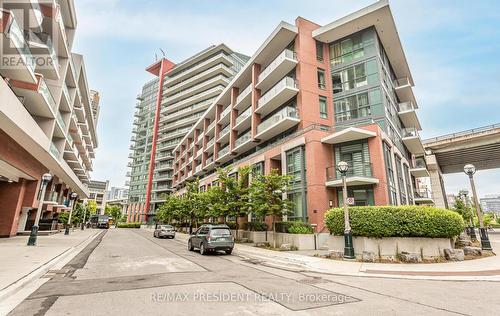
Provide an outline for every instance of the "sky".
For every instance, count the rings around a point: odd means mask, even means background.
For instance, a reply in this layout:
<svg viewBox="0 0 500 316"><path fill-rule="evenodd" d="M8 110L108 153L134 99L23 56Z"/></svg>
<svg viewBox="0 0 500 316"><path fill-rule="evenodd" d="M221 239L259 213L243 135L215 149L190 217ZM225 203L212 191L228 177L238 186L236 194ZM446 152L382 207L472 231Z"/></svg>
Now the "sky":
<svg viewBox="0 0 500 316"><path fill-rule="evenodd" d="M224 43L234 50L251 56L282 20L293 24L296 17L301 16L322 25L329 23L374 2L373 0L255 0L251 1L229 0L75 0L78 24L73 51L84 54L89 85L101 93L101 111L97 129L99 142L91 178L98 180L110 180L110 186L124 186L136 96L145 82L153 77L143 69L155 61L155 55L161 56L160 48L172 62L179 62L212 44ZM419 105L418 113L423 129L420 136L427 138L500 122L500 103L497 98L500 87L500 66L498 55L500 48L500 1L434 0L391 0L391 8L415 83L414 91ZM476 177L479 196L500 193L500 169L477 172ZM456 193L461 189L469 187L467 177L463 174L445 175L446 193Z"/></svg>

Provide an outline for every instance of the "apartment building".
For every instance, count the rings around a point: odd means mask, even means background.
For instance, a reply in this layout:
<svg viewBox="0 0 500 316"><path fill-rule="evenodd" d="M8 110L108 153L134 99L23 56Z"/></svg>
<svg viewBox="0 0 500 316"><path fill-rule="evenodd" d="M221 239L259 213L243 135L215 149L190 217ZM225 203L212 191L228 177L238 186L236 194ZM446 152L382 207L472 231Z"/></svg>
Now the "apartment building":
<svg viewBox="0 0 500 316"><path fill-rule="evenodd" d="M85 201L92 200L96 202L96 214L104 214L106 205L108 199L107 194L109 184L109 180L103 181L91 180L88 185L89 193L89 198L84 200Z"/></svg>
<svg viewBox="0 0 500 316"><path fill-rule="evenodd" d="M128 199L128 189L127 189L123 187L116 187L112 186L106 193L107 200L126 199Z"/></svg>
<svg viewBox="0 0 500 316"><path fill-rule="evenodd" d="M492 212L498 214L500 214L500 195L486 195L485 197L481 198L480 197L480 201L481 207L483 212Z"/></svg>
<svg viewBox="0 0 500 316"><path fill-rule="evenodd" d="M97 146L96 125L92 110L90 94L83 56L72 52L77 22L73 0L51 1L5 1L0 4L0 76L0 170L0 237L14 236L19 231L31 230L39 203L43 203L40 230L50 229L60 212L67 210L71 193L76 192L81 198L90 195L87 186L94 156L94 150ZM48 184L45 196L38 198L43 173L51 173L53 177Z"/></svg>
<svg viewBox="0 0 500 316"><path fill-rule="evenodd" d="M307 221L318 225L319 231L324 228L324 213L328 208L342 205L342 180L335 166L341 161L347 161L350 167L347 174L348 196L353 197L356 205L400 205L432 202L431 194L420 190L420 178L429 176L424 158L424 150L418 132L421 128L416 112L418 107L412 90L413 80L388 2L380 1L324 26L298 17L294 25L284 22L280 23L231 82L214 101L174 149L173 182L178 194L183 194L186 181L199 178L201 187L211 186L216 180L216 168L229 167L235 171L240 166L251 165L255 172L268 173L273 169L293 176L292 189L285 196L294 202L293 212L287 219Z"/></svg>
<svg viewBox="0 0 500 316"><path fill-rule="evenodd" d="M130 178L128 210L129 209L128 221L151 221L157 206L165 200L165 195L172 193L172 163L173 159L172 150L200 117L214 100L224 89L249 58L233 51L224 44L211 46L176 65L164 57L145 69L156 77L145 84L137 99L133 133L130 149L132 151L129 156L131 160L128 165L132 169L127 174Z"/></svg>

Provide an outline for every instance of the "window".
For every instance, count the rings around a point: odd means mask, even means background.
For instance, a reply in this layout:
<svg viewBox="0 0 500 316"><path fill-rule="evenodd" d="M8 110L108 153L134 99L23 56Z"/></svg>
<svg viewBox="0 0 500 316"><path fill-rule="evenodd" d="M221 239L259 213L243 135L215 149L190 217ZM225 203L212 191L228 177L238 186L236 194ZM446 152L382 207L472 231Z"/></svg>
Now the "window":
<svg viewBox="0 0 500 316"><path fill-rule="evenodd" d="M324 60L323 53L323 43L316 41L316 59L321 62L325 61Z"/></svg>
<svg viewBox="0 0 500 316"><path fill-rule="evenodd" d="M400 195L400 199L401 205L406 205L407 203L406 193L406 189L403 176L402 167L402 161L400 157L396 156L396 170Z"/></svg>
<svg viewBox="0 0 500 316"><path fill-rule="evenodd" d="M372 90L360 93L346 97L337 99L334 102L335 117L335 121L338 122L365 117L375 114L381 111L380 108L382 108L382 102L380 94L380 90L377 88Z"/></svg>
<svg viewBox="0 0 500 316"><path fill-rule="evenodd" d="M371 163L368 143L365 139L364 141L353 142L340 144L334 147L335 161L337 162L344 161L349 164L349 169L347 173L348 176L359 176L370 177L372 176ZM340 174L337 170L337 178L340 178Z"/></svg>
<svg viewBox="0 0 500 316"><path fill-rule="evenodd" d="M292 176L291 185L291 189L287 193L287 198L293 202L292 213L289 219L306 220L307 218L306 186L305 179L304 147L297 147L286 152L286 174Z"/></svg>
<svg viewBox="0 0 500 316"><path fill-rule="evenodd" d="M252 176L254 177L258 175L264 175L264 161L263 161L256 163L252 165Z"/></svg>
<svg viewBox="0 0 500 316"><path fill-rule="evenodd" d="M375 84L379 82L378 73L378 68L377 61L373 59L366 62L361 63L347 68L333 74L332 73L333 93L335 94L348 91L353 89L362 87L368 85Z"/></svg>
<svg viewBox="0 0 500 316"><path fill-rule="evenodd" d="M389 195L390 201L389 201L391 205L397 205L397 198L396 187L392 162L392 155L390 146L388 144L384 143L383 150L384 148L384 160L385 162L388 181L389 186L388 191L389 189Z"/></svg>
<svg viewBox="0 0 500 316"><path fill-rule="evenodd" d="M318 69L317 72L318 87L323 90L326 89L325 72L323 69Z"/></svg>
<svg viewBox="0 0 500 316"><path fill-rule="evenodd" d="M320 117L322 118L326 118L328 117L327 110L327 98L323 96L320 96L319 99L319 107Z"/></svg>
<svg viewBox="0 0 500 316"><path fill-rule="evenodd" d="M330 45L329 49L330 51L330 60L332 67L342 63L350 62L361 58L365 56L374 52L374 33L372 29L368 30L362 31L351 36L350 37L337 42Z"/></svg>

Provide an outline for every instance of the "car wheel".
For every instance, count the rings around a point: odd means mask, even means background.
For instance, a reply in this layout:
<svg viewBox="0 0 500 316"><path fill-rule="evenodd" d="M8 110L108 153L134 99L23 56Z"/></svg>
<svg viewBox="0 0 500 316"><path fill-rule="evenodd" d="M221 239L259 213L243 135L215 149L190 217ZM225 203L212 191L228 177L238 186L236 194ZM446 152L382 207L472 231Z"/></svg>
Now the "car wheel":
<svg viewBox="0 0 500 316"><path fill-rule="evenodd" d="M201 243L200 248L200 253L201 255L205 255L206 253L205 247L204 247L203 243Z"/></svg>
<svg viewBox="0 0 500 316"><path fill-rule="evenodd" d="M156 232L154 232L153 235L154 238L156 238Z"/></svg>
<svg viewBox="0 0 500 316"><path fill-rule="evenodd" d="M225 252L228 256L229 255L231 254L233 249L228 249L230 250L225 250Z"/></svg>
<svg viewBox="0 0 500 316"><path fill-rule="evenodd" d="M192 245L192 242L190 241L188 241L188 251L193 251L194 249Z"/></svg>

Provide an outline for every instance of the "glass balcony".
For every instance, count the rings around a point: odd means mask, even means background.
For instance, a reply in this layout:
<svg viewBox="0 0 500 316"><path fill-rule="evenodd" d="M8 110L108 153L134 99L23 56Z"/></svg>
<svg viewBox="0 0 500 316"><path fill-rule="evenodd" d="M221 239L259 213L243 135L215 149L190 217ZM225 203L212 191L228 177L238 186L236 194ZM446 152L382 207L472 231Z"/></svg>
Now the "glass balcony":
<svg viewBox="0 0 500 316"><path fill-rule="evenodd" d="M240 127L239 125L243 122L248 118L251 116L252 111L252 107L250 106L237 117L235 121L235 127ZM247 123L245 127L249 127Z"/></svg>
<svg viewBox="0 0 500 316"><path fill-rule="evenodd" d="M208 125L207 129L207 133L212 131L212 130L215 126L216 123L215 120L213 121Z"/></svg>
<svg viewBox="0 0 500 316"><path fill-rule="evenodd" d="M402 130L402 138L403 142L410 152L416 155L423 155L425 152L417 129L415 128L406 128Z"/></svg>
<svg viewBox="0 0 500 316"><path fill-rule="evenodd" d="M379 180L373 177L372 168L372 163L368 162L347 161L349 168L346 174L346 180L347 184L351 186L356 185L366 185L375 184L379 183ZM331 187L342 187L342 179L341 174L336 168L336 166L326 168L326 186Z"/></svg>
<svg viewBox="0 0 500 316"><path fill-rule="evenodd" d="M258 101L258 107L255 112L264 116L270 113L297 94L299 90L297 80L290 77L285 77L280 81L272 88L263 95Z"/></svg>
<svg viewBox="0 0 500 316"><path fill-rule="evenodd" d="M58 160L60 159L60 153L58 149L54 143L52 142L51 141L50 148L50 152L54 157L55 158Z"/></svg>
<svg viewBox="0 0 500 316"><path fill-rule="evenodd" d="M219 159L228 154L230 150L230 146L228 145L219 150L218 155L218 157Z"/></svg>
<svg viewBox="0 0 500 316"><path fill-rule="evenodd" d="M214 157L212 156L208 158L207 157L205 164L207 166L214 162Z"/></svg>
<svg viewBox="0 0 500 316"><path fill-rule="evenodd" d="M57 106L52 94L46 84L45 80L43 79L41 79L39 86L39 92L45 100L47 104L49 104L54 113L57 112Z"/></svg>
<svg viewBox="0 0 500 316"><path fill-rule="evenodd" d="M248 131L240 136L235 140L235 150L241 150L241 147L246 144L250 144L250 141L252 137L251 132L252 131Z"/></svg>
<svg viewBox="0 0 500 316"><path fill-rule="evenodd" d="M415 104L411 101L406 101L408 102L399 103L398 105L399 109L398 114L404 126L409 128L412 127L421 130L421 126L416 113L416 108Z"/></svg>
<svg viewBox="0 0 500 316"><path fill-rule="evenodd" d="M66 129L66 124L63 119L61 114L58 110L56 116L57 121L60 125L63 131L67 130Z"/></svg>
<svg viewBox="0 0 500 316"><path fill-rule="evenodd" d="M412 161L412 165L410 168L410 172L413 176L417 178L424 177L429 177L430 175L427 169L427 167L426 162L424 157L417 157Z"/></svg>
<svg viewBox="0 0 500 316"><path fill-rule="evenodd" d="M213 147L213 146L215 142L215 138L213 138L208 141L206 147L207 145L207 148Z"/></svg>
<svg viewBox="0 0 500 316"><path fill-rule="evenodd" d="M258 84L255 86L265 92L268 89L281 78L282 78L292 70L297 64L296 53L290 50L285 49L282 53L275 58L261 73L258 78Z"/></svg>
<svg viewBox="0 0 500 316"><path fill-rule="evenodd" d="M434 203L431 191L425 188L418 188L414 190L414 200L416 204L430 204Z"/></svg>
<svg viewBox="0 0 500 316"><path fill-rule="evenodd" d="M202 171L202 165L200 164L196 166L195 171L196 174Z"/></svg>
<svg viewBox="0 0 500 316"><path fill-rule="evenodd" d="M231 111L231 105L228 106L221 112L219 120L223 120Z"/></svg>
<svg viewBox="0 0 500 316"><path fill-rule="evenodd" d="M229 132L231 128L230 129L230 124L229 124L223 128L219 133L219 139L221 139L226 136Z"/></svg>
<svg viewBox="0 0 500 316"><path fill-rule="evenodd" d="M287 130L293 126L298 124L300 120L299 117L298 112L295 108L291 107L285 107L266 119L257 126L257 133L256 137L262 140L268 139L278 134Z"/></svg>
<svg viewBox="0 0 500 316"><path fill-rule="evenodd" d="M238 104L239 103L246 97L251 93L252 89L252 84L249 84L245 89L241 91L236 99L236 103Z"/></svg>

